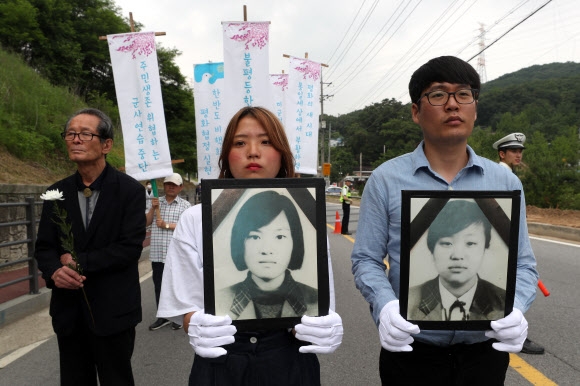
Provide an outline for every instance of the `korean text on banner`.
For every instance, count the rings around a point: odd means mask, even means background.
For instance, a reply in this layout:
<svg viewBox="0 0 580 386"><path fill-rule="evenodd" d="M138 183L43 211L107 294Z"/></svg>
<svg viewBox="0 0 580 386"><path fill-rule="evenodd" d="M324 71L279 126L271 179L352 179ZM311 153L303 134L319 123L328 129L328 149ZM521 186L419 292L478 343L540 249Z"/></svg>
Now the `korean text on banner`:
<svg viewBox="0 0 580 386"><path fill-rule="evenodd" d="M224 54L224 109L222 118L229 122L232 116L241 108L247 106L261 106L269 108L271 103L271 92L269 78L269 22L222 22Z"/></svg>
<svg viewBox="0 0 580 386"><path fill-rule="evenodd" d="M288 87L288 74L270 74L270 79L272 94L272 99L270 105L270 110L275 113L282 123L284 124L284 94Z"/></svg>
<svg viewBox="0 0 580 386"><path fill-rule="evenodd" d="M305 59L290 57L288 84L288 89L285 93L285 126L290 144L296 163L296 172L306 174L317 174L318 135L320 108L319 98L320 94L321 64Z"/></svg>
<svg viewBox="0 0 580 386"><path fill-rule="evenodd" d="M211 179L219 178L219 168L218 163L223 141L223 137L228 124L228 120L223 119L222 112L222 103L224 83L224 63L208 63L194 65L194 82L195 114L197 133L197 144L198 176L199 180L204 178Z"/></svg>
<svg viewBox="0 0 580 386"><path fill-rule="evenodd" d="M126 173L138 180L147 180L165 177L173 173L167 136L155 43L155 32L140 32L138 33L116 34L107 36L113 70L114 80L123 132Z"/></svg>

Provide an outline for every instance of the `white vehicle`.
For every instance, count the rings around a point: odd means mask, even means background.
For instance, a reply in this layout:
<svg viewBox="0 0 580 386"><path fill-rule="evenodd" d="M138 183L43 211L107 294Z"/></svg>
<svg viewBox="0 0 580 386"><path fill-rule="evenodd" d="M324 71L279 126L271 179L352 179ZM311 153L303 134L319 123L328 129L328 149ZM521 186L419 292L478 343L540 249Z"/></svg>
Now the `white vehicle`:
<svg viewBox="0 0 580 386"><path fill-rule="evenodd" d="M327 188L326 189L325 191L326 195L335 196L340 196L341 188L336 186L331 186Z"/></svg>

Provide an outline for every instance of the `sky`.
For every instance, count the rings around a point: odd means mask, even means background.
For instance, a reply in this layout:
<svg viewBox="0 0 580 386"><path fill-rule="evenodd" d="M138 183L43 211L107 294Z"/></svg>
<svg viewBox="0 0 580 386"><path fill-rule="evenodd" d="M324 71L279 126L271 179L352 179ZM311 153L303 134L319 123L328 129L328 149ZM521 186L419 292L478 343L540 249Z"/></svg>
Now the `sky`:
<svg viewBox="0 0 580 386"><path fill-rule="evenodd" d="M395 99L408 104L408 82L413 71L432 58L444 55L453 55L467 61L476 68L484 80L491 81L503 75L534 65L558 62L580 62L580 9L573 0L296 0L114 0L122 15L128 19L131 11L135 20L143 25L142 31L166 32L166 36L157 36L156 41L166 48L175 48L183 53L175 60L182 73L192 82L194 64L224 61L221 21L243 21L245 4L248 21L270 21L270 73L288 72L288 59L282 55L304 57L307 53L309 59L329 66L322 70L324 100L322 112L335 116L348 113L387 99ZM476 56L486 47L482 57Z"/></svg>

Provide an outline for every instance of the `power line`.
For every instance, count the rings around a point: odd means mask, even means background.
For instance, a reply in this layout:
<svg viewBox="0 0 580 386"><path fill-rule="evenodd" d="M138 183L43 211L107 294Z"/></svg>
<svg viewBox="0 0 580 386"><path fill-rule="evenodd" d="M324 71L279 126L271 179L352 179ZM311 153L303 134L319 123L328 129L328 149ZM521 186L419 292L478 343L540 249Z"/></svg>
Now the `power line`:
<svg viewBox="0 0 580 386"><path fill-rule="evenodd" d="M375 0L371 7L365 16L355 33L351 38L347 45L343 50L339 56L336 63L333 66L331 72L327 76L331 76L332 74L340 64L354 43L355 42L371 16L379 2L379 0Z"/></svg>
<svg viewBox="0 0 580 386"><path fill-rule="evenodd" d="M415 42L404 55L399 58L399 59L378 82L380 84L370 95L364 96L357 102L357 106L372 98L382 91L383 86L398 73L399 69L406 65L416 54L420 50L431 40L435 39L435 35L432 35L424 39L427 35L429 35L441 20L446 16L449 21L455 12L456 12L462 7L463 3L458 7L454 7L458 0L456 0L447 7L441 14L425 31ZM445 29L441 28L442 32L441 34L445 33ZM448 18L447 16L448 12L452 12ZM423 52L427 50L424 48Z"/></svg>
<svg viewBox="0 0 580 386"><path fill-rule="evenodd" d="M482 32L484 34L489 33L494 27L498 25L506 18L512 14L524 5L530 1L526 0L521 2L521 3L517 5L509 11L503 16L492 24L488 29ZM481 34L477 36L456 53L456 57L457 56L463 52L463 51L469 47L480 38Z"/></svg>
<svg viewBox="0 0 580 386"><path fill-rule="evenodd" d="M466 0L457 7L454 5L460 0L456 0L448 6L430 26L425 29L425 31L415 42L404 55L400 57L398 61L394 64L378 82L373 85L374 91L368 95L362 97L354 106L360 106L361 104L374 97L379 93L383 92L383 86L399 72L399 69L406 65L416 54L421 49L432 40L436 42L439 38L433 34L425 39L424 38L432 32L440 21L444 19L453 21L452 16L461 9ZM443 28L439 28L440 32L439 37L447 31ZM428 49L423 49L422 52L424 52ZM446 15L450 12L452 13L448 16ZM445 25L448 22L444 22ZM431 43L432 46L435 43Z"/></svg>
<svg viewBox="0 0 580 386"><path fill-rule="evenodd" d="M382 31L387 27L389 27L383 34L380 38L379 41L383 40L386 35L395 24L400 17L400 13L396 18L394 22L389 26L391 20L394 16L403 3L403 1L401 1L393 13L379 31L365 48L362 52L360 56L353 61L346 70L345 70L339 75L335 79L336 82L344 75L359 61L361 62L358 66L367 65L368 61L365 63L366 58L372 53L372 49L363 57L362 57L369 48L374 42ZM407 8L411 0L409 0L407 4L401 13ZM377 53L381 51L384 46L383 44ZM372 48L376 48L376 44L375 46Z"/></svg>
<svg viewBox="0 0 580 386"><path fill-rule="evenodd" d="M467 62L469 62L480 54L482 53L489 48L498 41L505 36L514 29L532 16L543 8L553 0L548 0L547 2L534 11L529 15L512 27L486 47L484 48L474 56L467 60Z"/></svg>
<svg viewBox="0 0 580 386"><path fill-rule="evenodd" d="M380 49L376 51L374 55L366 62L364 64L365 66L369 63L377 56L396 33L405 23L413 13L416 9L420 3L418 3L411 11L393 33L386 42L382 45ZM345 82L339 86L335 92L337 92L344 88L347 85L359 75L357 74L351 74L351 77Z"/></svg>
<svg viewBox="0 0 580 386"><path fill-rule="evenodd" d="M361 10L366 2L366 0L363 0L363 1L356 14L347 30L339 43L329 59L325 62L330 63L332 59L348 34L359 14Z"/></svg>

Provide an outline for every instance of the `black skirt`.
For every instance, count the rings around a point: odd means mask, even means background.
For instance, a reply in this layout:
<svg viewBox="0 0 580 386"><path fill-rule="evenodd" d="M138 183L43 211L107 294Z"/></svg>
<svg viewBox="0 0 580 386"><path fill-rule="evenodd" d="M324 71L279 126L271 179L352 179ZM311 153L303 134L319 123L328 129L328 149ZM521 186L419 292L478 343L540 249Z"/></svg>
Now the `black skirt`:
<svg viewBox="0 0 580 386"><path fill-rule="evenodd" d="M303 354L298 351L299 347L305 344L294 337L292 333L284 330L270 332L254 333L247 332L235 334L235 343L223 347L227 350L227 354L221 357L212 359L195 356L189 379L189 386L213 386L246 385L259 386L263 385L298 386L320 385L320 366L316 354Z"/></svg>

